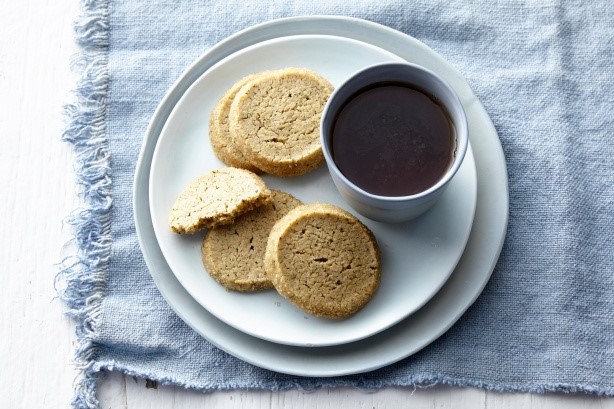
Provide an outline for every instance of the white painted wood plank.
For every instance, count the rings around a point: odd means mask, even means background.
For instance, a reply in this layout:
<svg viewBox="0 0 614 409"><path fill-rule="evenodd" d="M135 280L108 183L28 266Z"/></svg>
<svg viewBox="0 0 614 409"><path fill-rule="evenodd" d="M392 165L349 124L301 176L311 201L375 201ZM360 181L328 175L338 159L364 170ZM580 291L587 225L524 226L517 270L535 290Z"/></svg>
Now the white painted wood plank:
<svg viewBox="0 0 614 409"><path fill-rule="evenodd" d="M234 408L261 408L281 409L285 408L324 409L342 409L347 408L358 409L410 407L415 409L484 408L484 391L470 388L465 389L457 388L437 387L424 389L402 388L388 388L373 392L366 392L352 388L322 389L308 392L295 390L271 393L266 391L235 391L204 394L175 387L159 386L155 389L147 389L143 380L132 382L128 379L127 384L128 407L151 408L158 404L168 408Z"/></svg>
<svg viewBox="0 0 614 409"><path fill-rule="evenodd" d="M98 398L101 403L101 409L128 409L126 390L126 376L122 373L115 371L113 372L105 372L99 383L98 394Z"/></svg>
<svg viewBox="0 0 614 409"><path fill-rule="evenodd" d="M469 409L478 407L479 408L485 408L485 391L474 388L452 388L448 387L444 388L442 387L436 392L432 398L434 403L433 407L442 409L446 408Z"/></svg>
<svg viewBox="0 0 614 409"><path fill-rule="evenodd" d="M487 392L486 397L486 408L490 409L574 409L579 408L614 409L614 398L605 398L592 395L580 394L569 394L557 393L537 394L505 393Z"/></svg>
<svg viewBox="0 0 614 409"><path fill-rule="evenodd" d="M277 392L259 391L222 391L208 394L161 385L155 388L146 388L144 380L132 381L127 378L127 397L128 407L151 408L161 405L167 408L259 408L269 408L273 409L292 408L338 409L349 408L358 409L410 407L418 409L445 408L483 408L484 391L473 389L465 389L438 387L425 389L399 388L388 388L373 392L366 392L351 388L323 389L312 391L302 391L294 390Z"/></svg>
<svg viewBox="0 0 614 409"><path fill-rule="evenodd" d="M614 409L614 399L610 398L602 398L593 396L589 396L581 394L552 394L538 395L536 394L531 396L531 404L533 408L546 409L565 409L588 408L610 409Z"/></svg>
<svg viewBox="0 0 614 409"><path fill-rule="evenodd" d="M540 408L539 403L533 406L532 399L534 394L510 393L487 392L485 398L485 405L486 409L525 409Z"/></svg>
<svg viewBox="0 0 614 409"><path fill-rule="evenodd" d="M269 409L270 407L272 393L268 391L223 391L212 393L203 393L192 390L187 390L181 387L160 385L149 383L145 380L126 377L126 387L128 408L136 407L145 409L162 407L169 408L201 408L214 409L218 408L231 409L248 408Z"/></svg>
<svg viewBox="0 0 614 409"><path fill-rule="evenodd" d="M69 236L61 230L61 220L76 204L72 171L71 150L58 140L63 126L60 107L73 83L68 61L74 50L71 22L76 12L76 2L41 1L35 3L23 1L4 1L0 3L0 25L2 29L0 44L0 134L2 145L0 152L0 198L0 259L3 263L0 291L0 359L3 368L0 372L0 401L3 408L67 408L73 394L73 383L76 373L72 364L73 325L62 313L61 303L56 299L53 286L54 266L60 259L60 246Z"/></svg>
<svg viewBox="0 0 614 409"><path fill-rule="evenodd" d="M503 393L488 392L474 388L456 388L441 386L423 389L403 388L387 388L374 392L365 392L351 388L325 389L307 392L294 390L270 393L266 391L238 391L218 392L206 394L170 386L159 386L155 389L147 388L144 380L128 380L127 395L128 408L154 408L163 403L165 408L181 409L204 408L212 409L223 408L241 409L250 408L261 408L280 409L284 408L347 409L364 409L410 407L414 409L461 409L465 408L512 409L614 409L614 399L576 394L547 394Z"/></svg>
<svg viewBox="0 0 614 409"><path fill-rule="evenodd" d="M430 409L434 408L443 409L456 408L460 409L471 408L484 408L484 391L470 388L452 388L439 386L430 388L387 388L373 392L366 392L352 388L326 389L310 392L289 391L273 395L272 408L296 407L301 408L358 408L362 409L381 408L393 408L410 407L414 409Z"/></svg>

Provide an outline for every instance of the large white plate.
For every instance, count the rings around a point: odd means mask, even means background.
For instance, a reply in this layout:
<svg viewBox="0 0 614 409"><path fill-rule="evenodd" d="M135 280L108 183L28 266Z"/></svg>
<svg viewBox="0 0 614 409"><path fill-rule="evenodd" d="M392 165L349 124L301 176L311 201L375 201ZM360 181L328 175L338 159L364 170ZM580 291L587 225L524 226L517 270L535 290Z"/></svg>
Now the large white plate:
<svg viewBox="0 0 614 409"><path fill-rule="evenodd" d="M168 227L168 215L176 197L189 182L205 172L225 165L216 158L208 139L208 116L219 98L239 79L251 73L294 66L312 69L329 79L336 86L357 71L373 64L390 61L403 61L400 57L366 43L341 37L311 35L284 37L259 43L234 53L208 70L190 86L175 106L160 135L151 164L149 193L150 207L154 228L161 250L173 272L192 297L214 315L226 323L248 334L274 342L299 346L327 346L356 341L388 328L420 308L439 290L452 272L463 252L471 229L476 201L476 176L472 153L468 153L461 168L436 206L426 214L413 222L400 224L379 223L359 216L376 235L382 254L382 277L380 289L366 307L350 318L341 321L316 318L299 310L274 291L247 294L227 291L208 275L201 261L200 245L203 234L191 236L173 234ZM286 178L264 176L269 187L289 192L306 203L317 201L332 203L354 212L340 197L325 166L321 166L318 170L302 177Z"/></svg>
<svg viewBox="0 0 614 409"><path fill-rule="evenodd" d="M335 376L369 371L396 362L417 352L447 331L473 303L485 286L497 261L505 236L508 213L507 173L501 145L493 125L484 109L460 74L436 53L425 45L409 36L381 25L357 19L340 17L299 17L271 21L239 32L209 50L185 71L162 101L153 116L146 134L135 173L134 188L134 214L137 233L145 261L158 288L169 304L185 322L210 342L234 356L258 366L280 372L303 376ZM235 329L219 320L193 299L176 278L167 263L156 240L149 208L149 176L152 156L161 131L174 106L192 83L214 64L236 51L259 42L284 36L305 34L325 34L357 39L380 47L437 72L449 82L459 94L467 114L477 173L478 193L476 211L471 233L465 251L454 272L436 295L418 311L394 326L373 336L349 344L317 348L306 348L277 344L253 337Z"/></svg>

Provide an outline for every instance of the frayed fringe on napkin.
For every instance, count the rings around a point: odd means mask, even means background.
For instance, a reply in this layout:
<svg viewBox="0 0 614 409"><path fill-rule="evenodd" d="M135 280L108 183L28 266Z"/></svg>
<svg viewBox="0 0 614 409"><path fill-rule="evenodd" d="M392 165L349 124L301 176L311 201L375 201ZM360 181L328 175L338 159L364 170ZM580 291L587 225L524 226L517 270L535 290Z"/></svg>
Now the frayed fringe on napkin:
<svg viewBox="0 0 614 409"><path fill-rule="evenodd" d="M67 307L67 314L77 320L76 332L78 340L74 361L81 372L75 382L76 394L71 405L76 408L99 408L99 403L95 394L98 372L94 365L97 353L97 345L94 338L102 299L106 291L107 271L111 248L110 213L112 204L109 156L107 149L107 134L106 123L108 82L108 1L81 0L82 12L75 24L76 42L81 49L72 62L80 77L75 92L75 102L63 107L69 123L61 139L73 145L75 157L74 167L80 191L81 204L67 219L66 223L72 227L74 236L70 243L75 249L73 254L63 259L56 277L56 286L59 295Z"/></svg>

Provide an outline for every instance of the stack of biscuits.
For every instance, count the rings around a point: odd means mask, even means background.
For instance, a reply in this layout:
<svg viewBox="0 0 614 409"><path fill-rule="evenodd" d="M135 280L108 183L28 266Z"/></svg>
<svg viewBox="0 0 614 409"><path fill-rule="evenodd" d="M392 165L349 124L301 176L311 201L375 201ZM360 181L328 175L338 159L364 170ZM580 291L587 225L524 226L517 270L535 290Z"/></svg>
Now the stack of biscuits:
<svg viewBox="0 0 614 409"><path fill-rule="evenodd" d="M263 172L282 177L298 176L308 172L319 166L324 160L319 139L319 124L322 111L333 89L329 81L313 71L301 68L288 68L280 70L268 71L250 75L235 83L221 98L211 113L209 122L210 138L214 152L226 165L247 169L258 173Z"/></svg>
<svg viewBox="0 0 614 409"><path fill-rule="evenodd" d="M269 189L258 173L264 172L283 177L302 175L320 165L323 160L319 139L319 123L321 112L332 89L330 83L316 73L305 69L290 68L251 75L239 81L221 98L210 116L210 137L215 154L230 167L214 170L194 180L179 194L170 213L169 222L172 231L180 234L206 230L201 248L203 264L212 278L229 290L245 292L274 289L299 308L316 316L327 318L344 318L355 314L371 299L379 286L380 276L380 257L377 243L371 231L355 217L339 207L322 203L303 204L289 193Z"/></svg>

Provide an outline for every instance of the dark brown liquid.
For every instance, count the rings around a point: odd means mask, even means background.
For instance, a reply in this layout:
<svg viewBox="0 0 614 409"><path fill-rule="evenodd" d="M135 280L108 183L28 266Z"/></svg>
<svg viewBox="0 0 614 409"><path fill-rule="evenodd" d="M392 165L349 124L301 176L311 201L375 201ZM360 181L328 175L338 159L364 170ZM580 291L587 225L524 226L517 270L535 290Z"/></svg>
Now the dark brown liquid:
<svg viewBox="0 0 614 409"><path fill-rule="evenodd" d="M352 182L369 193L385 196L404 196L419 193L434 185L445 173L451 165L455 149L455 133L453 125L446 110L427 94L403 84L393 83L383 83L368 88L357 93L341 109L334 122L332 136L332 156L340 171Z"/></svg>

